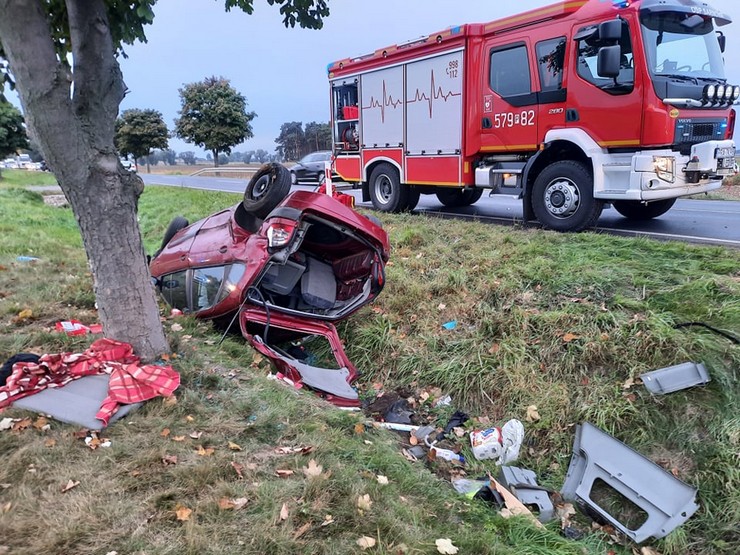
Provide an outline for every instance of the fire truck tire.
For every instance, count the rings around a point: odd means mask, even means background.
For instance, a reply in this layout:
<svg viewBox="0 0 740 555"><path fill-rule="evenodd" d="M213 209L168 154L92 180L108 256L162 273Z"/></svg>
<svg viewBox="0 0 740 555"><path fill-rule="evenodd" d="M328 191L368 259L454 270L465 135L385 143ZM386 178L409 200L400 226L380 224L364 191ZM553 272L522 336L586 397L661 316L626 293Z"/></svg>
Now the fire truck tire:
<svg viewBox="0 0 740 555"><path fill-rule="evenodd" d="M421 193L414 188L410 188L407 201L407 205L405 210L410 211L414 210L418 204L420 197Z"/></svg>
<svg viewBox="0 0 740 555"><path fill-rule="evenodd" d="M470 206L479 200L483 193L483 189L469 189L465 190L459 189L440 189L436 194L437 198L444 206L451 207L459 207Z"/></svg>
<svg viewBox="0 0 740 555"><path fill-rule="evenodd" d="M285 198L290 191L291 183L290 171L280 164L276 163L269 163L260 167L250 180L245 190L242 204L245 211L263 219Z"/></svg>
<svg viewBox="0 0 740 555"><path fill-rule="evenodd" d="M372 203L376 209L385 212L400 212L407 210L410 190L407 186L401 184L398 171L395 167L387 163L380 163L372 170L369 182L369 190Z"/></svg>
<svg viewBox="0 0 740 555"><path fill-rule="evenodd" d="M169 224L165 231L161 245L152 258L156 258L164 249L167 245L177 233L179 231L190 225L187 219L181 216L176 216Z"/></svg>
<svg viewBox="0 0 740 555"><path fill-rule="evenodd" d="M576 161L566 160L553 163L547 167L536 177L532 192L532 208L538 220L545 228L560 231L580 231L595 224L603 209L603 201L593 198L593 180L589 171L585 165Z"/></svg>
<svg viewBox="0 0 740 555"><path fill-rule="evenodd" d="M646 205L638 201L614 201L613 206L621 215L629 219L636 220L648 220L660 216L668 211L675 203L676 198L651 202Z"/></svg>

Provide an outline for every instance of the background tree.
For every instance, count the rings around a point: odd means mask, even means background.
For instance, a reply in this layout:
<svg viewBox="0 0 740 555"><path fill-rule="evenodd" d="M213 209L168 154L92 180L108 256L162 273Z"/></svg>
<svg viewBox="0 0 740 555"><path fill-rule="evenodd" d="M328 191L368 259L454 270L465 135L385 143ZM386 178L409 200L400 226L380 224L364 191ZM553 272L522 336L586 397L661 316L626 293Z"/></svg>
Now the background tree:
<svg viewBox="0 0 740 555"><path fill-rule="evenodd" d="M269 159L269 154L266 150L262 149L259 149L255 151L254 156L255 160L261 164L266 163Z"/></svg>
<svg viewBox="0 0 740 555"><path fill-rule="evenodd" d="M177 156L174 150L168 149L162 152L163 161L168 165L172 166L176 165Z"/></svg>
<svg viewBox="0 0 740 555"><path fill-rule="evenodd" d="M187 84L179 90L182 104L179 118L175 120L175 132L178 137L212 152L215 167L219 165L219 153L229 154L232 147L254 136L250 122L256 117L256 112L246 112L247 100L231 86L228 80L221 77L210 77L201 82Z"/></svg>
<svg viewBox="0 0 740 555"><path fill-rule="evenodd" d="M0 159L16 154L18 150L29 148L29 144L24 123L23 117L20 111L7 101L0 94Z"/></svg>
<svg viewBox="0 0 740 555"><path fill-rule="evenodd" d="M183 161L186 165L195 165L196 163L196 157L194 152L190 151L180 152L179 156Z"/></svg>
<svg viewBox="0 0 740 555"><path fill-rule="evenodd" d="M166 149L168 145L168 130L161 113L152 109L130 109L123 112L121 116L115 121L115 144L120 154L125 156L132 155L137 159L147 156L147 172L149 172L150 155L154 149Z"/></svg>
<svg viewBox="0 0 740 555"><path fill-rule="evenodd" d="M324 150L331 150L332 146L332 141L331 128L329 123L323 123L311 122L306 124L304 133L305 141L305 152Z"/></svg>
<svg viewBox="0 0 740 555"><path fill-rule="evenodd" d="M243 154L243 162L247 164L251 163L255 156L255 155L254 151L248 151Z"/></svg>
<svg viewBox="0 0 740 555"><path fill-rule="evenodd" d="M145 39L144 26L152 22L154 0L87 0L83 1L0 0L0 58L7 60L8 65L0 64L0 82L14 82L19 93L29 132L37 140L47 162L71 205L80 229L91 270L99 317L106 335L132 344L140 356L147 360L169 350L145 258L137 218L138 199L144 188L141 178L121 166L114 142L115 119L126 89L116 57L124 45ZM329 12L326 0L269 0L270 4L279 4L285 25L319 29ZM226 10L236 7L252 14L254 0L225 0Z"/></svg>
<svg viewBox="0 0 740 555"><path fill-rule="evenodd" d="M281 156L286 160L297 160L303 155L305 139L302 122L287 122L281 125L279 137L274 141L279 145L276 149Z"/></svg>

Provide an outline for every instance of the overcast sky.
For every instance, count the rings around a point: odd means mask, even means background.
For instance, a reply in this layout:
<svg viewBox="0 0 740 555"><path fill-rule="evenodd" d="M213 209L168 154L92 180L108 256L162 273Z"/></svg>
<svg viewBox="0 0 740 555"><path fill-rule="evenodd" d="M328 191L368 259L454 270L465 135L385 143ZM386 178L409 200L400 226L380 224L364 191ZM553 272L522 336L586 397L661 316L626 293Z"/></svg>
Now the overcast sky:
<svg viewBox="0 0 740 555"><path fill-rule="evenodd" d="M268 5L265 0L255 0L255 12L249 16L238 10L225 13L222 0L159 0L154 7L155 23L145 28L149 42L126 47L128 58L120 61L129 92L121 105L121 110L132 108L155 109L161 112L170 130L180 108L179 88L184 84L202 80L209 76L224 76L247 98L249 110L255 111L258 117L253 122L254 138L235 148L242 151L261 148L273 153L281 124L288 121L327 122L329 118L327 64L338 59L365 54L382 47L422 36L459 24L488 21L551 4L553 0L328 0L331 13L322 30L284 29L278 7ZM740 57L732 55L740 51L740 0L712 0L710 5L732 16L734 23L722 29L728 37L726 58L729 83L740 84ZM170 147L178 152L199 149L178 139L170 139Z"/></svg>

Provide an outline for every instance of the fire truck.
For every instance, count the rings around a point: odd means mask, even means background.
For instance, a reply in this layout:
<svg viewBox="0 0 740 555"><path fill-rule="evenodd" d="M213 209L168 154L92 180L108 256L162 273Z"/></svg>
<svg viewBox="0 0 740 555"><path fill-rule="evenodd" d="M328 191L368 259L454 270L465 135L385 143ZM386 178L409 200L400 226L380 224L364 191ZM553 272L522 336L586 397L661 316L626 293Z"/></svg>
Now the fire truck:
<svg viewBox="0 0 740 555"><path fill-rule="evenodd" d="M545 228L575 232L594 225L607 204L627 218L642 220L664 215L679 197L708 192L721 186L721 179L736 172L735 145L732 139L740 87L727 83L723 62L726 37L718 28L731 23L730 17L697 0L569 0L488 23L466 24L356 57L335 61L328 66L335 170L379 210L390 212L413 210L422 194L434 194L444 206L459 207L474 204L486 190L491 195L511 195L522 199L525 220L538 220Z"/></svg>

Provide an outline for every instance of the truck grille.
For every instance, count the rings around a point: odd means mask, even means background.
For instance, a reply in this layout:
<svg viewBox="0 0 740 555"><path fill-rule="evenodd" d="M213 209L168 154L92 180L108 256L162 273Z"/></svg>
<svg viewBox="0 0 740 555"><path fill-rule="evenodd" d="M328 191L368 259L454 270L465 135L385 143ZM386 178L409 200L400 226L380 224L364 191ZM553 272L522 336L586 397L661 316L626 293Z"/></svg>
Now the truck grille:
<svg viewBox="0 0 740 555"><path fill-rule="evenodd" d="M711 140L720 140L724 138L725 131L727 124L725 119L697 121L681 119L676 121L675 136L675 145L683 155L689 155L692 145Z"/></svg>

